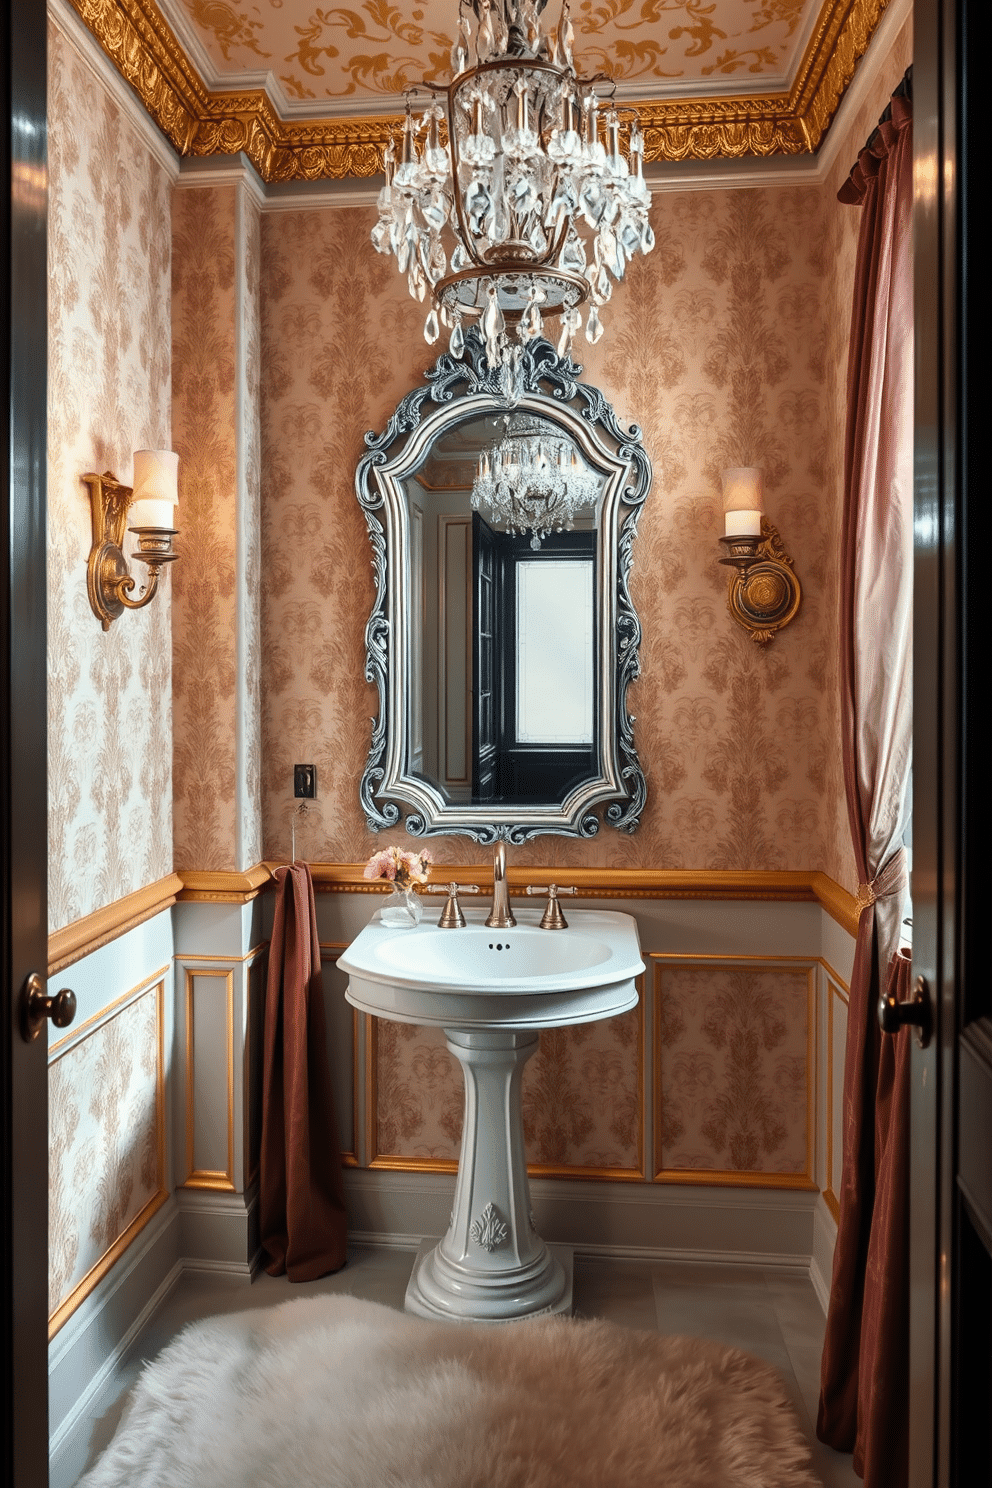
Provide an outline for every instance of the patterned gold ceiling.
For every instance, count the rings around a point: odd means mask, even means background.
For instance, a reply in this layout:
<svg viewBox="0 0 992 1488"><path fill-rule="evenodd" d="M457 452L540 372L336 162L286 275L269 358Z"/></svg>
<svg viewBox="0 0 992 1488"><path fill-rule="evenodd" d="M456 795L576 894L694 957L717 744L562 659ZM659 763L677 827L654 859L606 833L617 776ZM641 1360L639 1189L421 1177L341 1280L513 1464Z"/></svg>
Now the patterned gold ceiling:
<svg viewBox="0 0 992 1488"><path fill-rule="evenodd" d="M382 171L384 150L398 129L403 89L422 79L447 77L457 0L354 0L351 6L314 5L313 0L70 0L79 15L181 156L246 154L265 183L371 177ZM816 151L889 0L572 0L577 61L587 74L605 70L618 80L618 93L639 108L647 163L799 154ZM549 0L549 20L557 20L559 0Z"/></svg>
<svg viewBox="0 0 992 1488"><path fill-rule="evenodd" d="M238 88L265 71L278 81L287 99L309 102L322 111L345 99L370 109L393 108L404 89L424 78L446 80L458 12L456 0L355 0L354 6L316 6L309 0L159 0L165 14L179 36L194 34L219 85ZM823 0L572 0L577 65L587 76L605 70L646 97L673 96L691 85L695 91L738 92L743 88L789 88ZM558 0L550 0L546 14L557 19Z"/></svg>

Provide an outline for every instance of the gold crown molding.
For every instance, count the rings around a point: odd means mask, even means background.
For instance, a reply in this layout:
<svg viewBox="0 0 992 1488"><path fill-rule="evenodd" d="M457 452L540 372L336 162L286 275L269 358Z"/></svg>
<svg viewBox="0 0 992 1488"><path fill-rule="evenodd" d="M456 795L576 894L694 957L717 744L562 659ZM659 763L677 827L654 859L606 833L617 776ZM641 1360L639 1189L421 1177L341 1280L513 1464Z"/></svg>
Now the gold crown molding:
<svg viewBox="0 0 992 1488"><path fill-rule="evenodd" d="M171 906L176 900L183 886L180 875L173 873L52 933L48 938L48 975L52 976Z"/></svg>
<svg viewBox="0 0 992 1488"><path fill-rule="evenodd" d="M366 179L382 172L385 147L401 128L403 117L385 115L322 121L281 121L264 90L210 92L196 72L154 0L70 0L82 20L181 157L244 153L265 183L314 182L323 179ZM634 103L641 116L647 162L661 162L789 155L816 151L889 0L826 0L789 93Z"/></svg>
<svg viewBox="0 0 992 1488"><path fill-rule="evenodd" d="M817 149L891 0L832 0L827 0L799 69L790 97L793 110L802 120L810 152Z"/></svg>

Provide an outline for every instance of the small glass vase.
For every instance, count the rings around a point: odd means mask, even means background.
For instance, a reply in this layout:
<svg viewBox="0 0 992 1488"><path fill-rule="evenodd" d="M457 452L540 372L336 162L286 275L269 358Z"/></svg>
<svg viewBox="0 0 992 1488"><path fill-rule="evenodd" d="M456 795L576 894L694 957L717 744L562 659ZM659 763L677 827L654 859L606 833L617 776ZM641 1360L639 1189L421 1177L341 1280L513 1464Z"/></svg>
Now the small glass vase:
<svg viewBox="0 0 992 1488"><path fill-rule="evenodd" d="M419 924L423 913L422 903L416 891L411 887L405 888L394 886L391 891L384 899L380 911L380 920L383 925L393 928L412 928Z"/></svg>

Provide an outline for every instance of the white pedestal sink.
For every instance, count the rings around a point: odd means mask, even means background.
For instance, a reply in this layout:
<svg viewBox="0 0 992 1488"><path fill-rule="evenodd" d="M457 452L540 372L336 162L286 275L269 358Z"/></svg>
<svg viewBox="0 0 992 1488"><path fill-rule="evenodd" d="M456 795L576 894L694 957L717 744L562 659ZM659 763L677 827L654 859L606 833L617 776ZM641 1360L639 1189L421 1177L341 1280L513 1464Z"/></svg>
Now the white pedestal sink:
<svg viewBox="0 0 992 1488"><path fill-rule="evenodd" d="M636 976L643 971L635 921L624 913L570 910L567 930L540 930L538 910L520 910L515 928L496 930L484 926L485 910L466 911L467 926L443 931L431 924L409 929L388 928L375 916L338 961L349 977L347 999L362 1011L391 1020L444 1028L448 1049L460 1061L465 1081L465 1115L454 1206L448 1232L435 1247L421 1251L407 1292L406 1309L427 1317L467 1321L501 1321L570 1309L570 1279L558 1258L538 1235L531 1214L522 1125L521 1087L524 1064L537 1049L540 1028L596 1021L628 1011L637 1004Z"/></svg>

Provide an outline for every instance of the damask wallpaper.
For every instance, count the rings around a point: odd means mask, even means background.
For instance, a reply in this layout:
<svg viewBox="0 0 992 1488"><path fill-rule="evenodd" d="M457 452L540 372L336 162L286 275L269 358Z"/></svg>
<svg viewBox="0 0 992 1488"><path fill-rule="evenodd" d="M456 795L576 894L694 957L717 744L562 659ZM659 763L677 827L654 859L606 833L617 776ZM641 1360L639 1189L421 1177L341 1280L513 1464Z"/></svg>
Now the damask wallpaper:
<svg viewBox="0 0 992 1488"><path fill-rule="evenodd" d="M67 1048L49 1066L49 1309L52 1314L163 1189L164 1100L160 1021L164 984L158 983L131 1000L78 1040L71 1037Z"/></svg>
<svg viewBox="0 0 992 1488"><path fill-rule="evenodd" d="M599 1023L542 1031L539 1050L524 1068L523 1110L528 1162L545 1166L641 1172L644 1111L641 1086L641 1013L636 1011ZM448 1052L442 1030L375 1021L376 1063L375 1147L378 1157L456 1160L460 1149L464 1095L462 1074L456 1058Z"/></svg>
<svg viewBox="0 0 992 1488"><path fill-rule="evenodd" d="M808 1057L811 1011L811 973L801 968L678 966L659 965L657 979L656 1109L659 1125L656 1161L659 1172L672 1174L680 1171L755 1172L801 1175L810 1172L810 1065Z"/></svg>
<svg viewBox="0 0 992 1488"><path fill-rule="evenodd" d="M652 199L657 250L634 264L605 314L606 334L595 349L580 340L576 355L625 420L640 423L655 473L634 549L633 593L643 624L642 675L629 696L649 795L641 829L630 839L604 827L593 840L542 839L513 853L515 863L661 868L822 869L852 886L839 850L842 813L836 664L838 451L830 429L836 413L825 299L827 206L813 186L761 190L665 192ZM379 842L366 829L355 790L368 745L377 695L364 680L363 630L373 597L370 547L352 486L365 430L381 430L399 396L414 386L432 357L422 338L422 308L367 242L368 212L356 209L265 214L263 223L264 507L264 837L267 856L287 854L290 770L293 760L315 760L322 791L304 848L316 860L363 861ZM717 539L723 529L718 471L733 463L763 466L769 512L801 574L805 603L796 623L761 649L728 618ZM432 843L440 861L472 862L487 855L464 838Z"/></svg>
<svg viewBox="0 0 992 1488"><path fill-rule="evenodd" d="M167 577L154 604L103 631L86 598L86 561L91 542L90 504L82 473L108 470L129 483L134 449L170 447L170 180L95 73L57 26L49 25L49 430L48 434L49 928L53 931L168 874L172 868L171 582Z"/></svg>
<svg viewBox="0 0 992 1488"><path fill-rule="evenodd" d="M177 189L173 205L173 388L176 449L181 453L180 482L184 561L177 569L174 627L175 789L175 850L177 868L240 871L260 860L260 512L259 396L260 212L243 182Z"/></svg>

